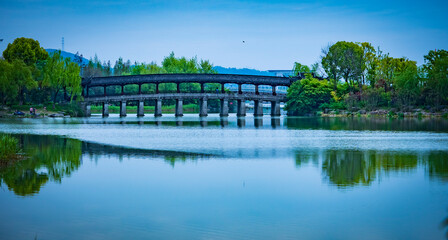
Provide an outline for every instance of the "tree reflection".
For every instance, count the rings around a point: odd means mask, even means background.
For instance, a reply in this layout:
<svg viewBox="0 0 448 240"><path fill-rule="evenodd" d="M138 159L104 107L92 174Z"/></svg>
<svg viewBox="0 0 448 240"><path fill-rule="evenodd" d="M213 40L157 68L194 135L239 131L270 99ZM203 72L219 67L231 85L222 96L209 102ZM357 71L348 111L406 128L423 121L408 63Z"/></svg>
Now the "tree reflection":
<svg viewBox="0 0 448 240"><path fill-rule="evenodd" d="M372 150L368 151L337 149L339 150L311 151L296 152L296 166L299 167L309 162L313 162L315 164L320 161L322 162L322 174L324 179L328 180L330 184L342 188L357 186L369 186L376 180L391 173L404 173L414 171L420 166L425 168L431 180L435 180L448 181L448 164L446 160L448 156L447 152L414 153L410 152L376 151Z"/></svg>
<svg viewBox="0 0 448 240"><path fill-rule="evenodd" d="M16 194L22 196L32 195L39 192L41 187L48 181L61 182L63 177L68 176L81 165L81 141L71 139L61 138L50 136L44 136L22 135L23 136L16 136L20 139L21 145L25 147L26 158L12 165L0 168L0 178L3 183L7 185L8 189L12 191Z"/></svg>

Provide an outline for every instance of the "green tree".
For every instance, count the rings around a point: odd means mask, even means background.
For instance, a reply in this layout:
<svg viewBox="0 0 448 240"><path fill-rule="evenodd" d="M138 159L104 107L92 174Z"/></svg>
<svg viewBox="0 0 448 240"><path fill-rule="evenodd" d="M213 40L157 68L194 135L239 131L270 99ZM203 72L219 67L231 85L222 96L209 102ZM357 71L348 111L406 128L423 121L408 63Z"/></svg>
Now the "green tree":
<svg viewBox="0 0 448 240"><path fill-rule="evenodd" d="M213 69L213 64L210 63L209 60L201 60L200 63L199 69L199 73L212 74L216 74L217 72L217 71Z"/></svg>
<svg viewBox="0 0 448 240"><path fill-rule="evenodd" d="M412 61L406 61L404 67L400 71L396 73L393 80L394 86L396 90L399 101L401 106L410 106L415 104L419 96L420 92L420 88L418 72L416 62Z"/></svg>
<svg viewBox="0 0 448 240"><path fill-rule="evenodd" d="M47 59L48 55L44 48L40 47L40 45L38 41L30 38L26 38L22 37L23 38L16 38L13 43L9 43L7 47L3 52L3 56L8 62L12 62L14 60L22 60L26 65L30 66L35 64L39 61L43 61Z"/></svg>
<svg viewBox="0 0 448 240"><path fill-rule="evenodd" d="M448 51L444 50L431 50L428 54L424 56L425 63L423 67L427 77L426 83L429 90L433 93L436 106L437 106L448 101Z"/></svg>
<svg viewBox="0 0 448 240"><path fill-rule="evenodd" d="M340 77L341 77L348 83L351 88L353 92L355 84L360 80L363 69L364 64L363 55L363 49L358 44L351 42L340 41L335 44L331 45L325 55L322 59L322 65L329 76L335 80L334 86L335 90Z"/></svg>
<svg viewBox="0 0 448 240"><path fill-rule="evenodd" d="M18 59L14 59L8 68L7 64L2 64L4 68L8 69L1 78L2 84L4 87L4 94L8 96L11 101L11 97L12 98L17 96L20 105L24 104L25 98L25 91L32 89L37 87L37 82L33 80L32 74L30 69L23 61ZM16 91L13 93L8 91Z"/></svg>
<svg viewBox="0 0 448 240"><path fill-rule="evenodd" d="M311 71L309 67L305 65L303 65L297 62L295 62L294 65L293 70L294 76L296 76L300 74L301 73L310 73Z"/></svg>
<svg viewBox="0 0 448 240"><path fill-rule="evenodd" d="M312 77L311 74L306 74L306 78L299 81L294 82L288 89L287 96L288 99L286 109L288 110L288 114L293 115L302 115L310 113L316 111L321 105L325 103L329 103L332 97L331 94L332 89L330 85L325 79L321 81Z"/></svg>
<svg viewBox="0 0 448 240"><path fill-rule="evenodd" d="M53 95L53 107L56 102L59 91L64 91L64 96L65 100L68 100L67 94L70 94L70 100L73 100L73 98L81 93L81 86L80 67L75 62L71 62L69 58L64 59L62 56L60 51L56 51L49 58L44 68L44 75L43 84L48 87L52 89Z"/></svg>

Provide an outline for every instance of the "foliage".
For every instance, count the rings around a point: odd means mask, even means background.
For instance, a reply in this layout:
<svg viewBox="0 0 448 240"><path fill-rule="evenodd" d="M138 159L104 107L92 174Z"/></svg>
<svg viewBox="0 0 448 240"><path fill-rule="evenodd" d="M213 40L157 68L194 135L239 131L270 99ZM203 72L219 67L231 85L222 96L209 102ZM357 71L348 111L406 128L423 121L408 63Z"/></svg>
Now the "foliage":
<svg viewBox="0 0 448 240"><path fill-rule="evenodd" d="M293 115L302 115L314 112L324 103L329 102L332 97L330 92L332 91L331 87L326 80L321 81L312 77L311 74L306 74L305 78L299 81L293 83L288 90L287 95L288 99L286 109L288 110L288 114Z"/></svg>
<svg viewBox="0 0 448 240"><path fill-rule="evenodd" d="M403 69L395 75L393 81L394 85L397 90L397 97L401 106L407 106L415 104L419 96L420 92L419 79L417 67L415 62L408 61L405 65Z"/></svg>
<svg viewBox="0 0 448 240"><path fill-rule="evenodd" d="M23 38L16 38L13 43L9 43L7 47L3 52L3 56L8 62L12 62L15 60L19 60L23 61L26 65L30 66L35 64L39 61L43 61L48 57L48 53L40 46L39 42L35 40L30 38L26 38L22 37Z"/></svg>
<svg viewBox="0 0 448 240"><path fill-rule="evenodd" d="M305 65L303 65L297 62L294 63L293 72L294 76L296 76L300 74L301 73L310 73L311 71L309 67Z"/></svg>
<svg viewBox="0 0 448 240"><path fill-rule="evenodd" d="M59 91L64 91L64 99L68 100L67 95L70 95L70 102L75 97L80 95L81 91L81 85L80 68L75 62L71 62L69 58L63 59L60 51L56 51L49 57L46 64L44 68L44 74L43 85L51 88L53 92L53 103L56 103L56 99Z"/></svg>
<svg viewBox="0 0 448 240"><path fill-rule="evenodd" d="M328 50L324 51L325 55L322 59L322 65L333 81L333 86L335 89L341 77L348 83L351 88L354 88L355 82L359 80L364 69L364 58L363 60L364 51L362 47L355 43L351 42L340 41L335 44L329 46Z"/></svg>
<svg viewBox="0 0 448 240"><path fill-rule="evenodd" d="M4 60L0 60L0 91L1 99L3 104L13 104L17 99L22 105L25 98L25 90L37 87L37 83L33 80L30 68L21 60L15 59L10 63Z"/></svg>
<svg viewBox="0 0 448 240"><path fill-rule="evenodd" d="M423 68L427 76L426 83L427 86L433 94L435 102L437 106L443 103L448 102L448 51L444 50L431 50L428 54L424 56L425 62Z"/></svg>

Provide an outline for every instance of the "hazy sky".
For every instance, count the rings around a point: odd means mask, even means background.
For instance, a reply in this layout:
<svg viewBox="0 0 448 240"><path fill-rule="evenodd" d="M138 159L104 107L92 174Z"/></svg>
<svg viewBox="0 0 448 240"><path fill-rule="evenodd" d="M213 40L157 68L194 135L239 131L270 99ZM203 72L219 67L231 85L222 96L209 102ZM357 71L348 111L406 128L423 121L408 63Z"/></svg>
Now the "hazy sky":
<svg viewBox="0 0 448 240"><path fill-rule="evenodd" d="M367 41L396 57L405 56L422 64L424 55L431 49L448 49L448 1L394 1L390 0L372 1L239 1L232 0L218 1L179 1L175 0L147 1L110 1L80 0L72 1L50 0L30 0L14 1L0 0L0 38L5 39L0 44L1 51L17 37L28 37L37 39L44 48L61 48L61 38L65 37L65 50L74 53L78 51L88 58L93 57L96 53L101 60L110 60L113 64L118 57L148 63L152 61L159 63L173 50L177 56L194 57L208 59L215 65L240 68L245 67L263 70L272 69L291 69L295 61L310 65L319 59L321 49L330 42L345 41Z"/></svg>

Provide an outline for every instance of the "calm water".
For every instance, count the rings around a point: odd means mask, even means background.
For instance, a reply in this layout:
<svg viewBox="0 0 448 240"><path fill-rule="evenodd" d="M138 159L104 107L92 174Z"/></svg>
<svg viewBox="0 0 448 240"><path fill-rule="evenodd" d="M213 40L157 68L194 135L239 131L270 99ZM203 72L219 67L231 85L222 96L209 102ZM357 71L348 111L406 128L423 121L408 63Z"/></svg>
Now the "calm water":
<svg viewBox="0 0 448 240"><path fill-rule="evenodd" d="M129 116L125 118L114 116L107 118L25 119L8 120L0 119L0 132L12 133L19 138L28 158L13 166L0 168L0 239L339 239L445 239L448 227L448 120L395 120L368 118L339 119L331 118L254 118L250 116L242 119L232 116L223 120L215 114L203 119L189 114L180 119L166 114L163 118Z"/></svg>

